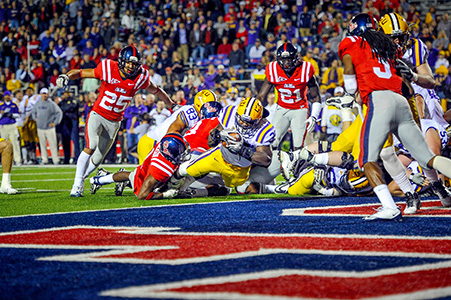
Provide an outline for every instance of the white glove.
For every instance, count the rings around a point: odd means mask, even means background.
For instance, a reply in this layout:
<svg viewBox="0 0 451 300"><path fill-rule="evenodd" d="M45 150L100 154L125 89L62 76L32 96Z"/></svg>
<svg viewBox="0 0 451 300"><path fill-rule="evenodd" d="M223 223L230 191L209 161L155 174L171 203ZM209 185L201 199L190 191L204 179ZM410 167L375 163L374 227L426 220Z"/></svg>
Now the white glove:
<svg viewBox="0 0 451 300"><path fill-rule="evenodd" d="M224 142L225 144L224 146L231 152L235 154L238 154L243 146L244 141L238 131L226 129L227 130L223 130L219 133L220 137L220 140Z"/></svg>
<svg viewBox="0 0 451 300"><path fill-rule="evenodd" d="M315 127L316 121L316 117L312 116L311 116L305 121L307 130L309 133L313 131Z"/></svg>
<svg viewBox="0 0 451 300"><path fill-rule="evenodd" d="M178 194L178 190L174 189L171 189L167 191L162 193L163 198L165 199L169 198L173 198Z"/></svg>
<svg viewBox="0 0 451 300"><path fill-rule="evenodd" d="M61 74L63 75L59 75L56 81L57 86L62 89L65 89L67 86L69 82L69 76L65 74Z"/></svg>
<svg viewBox="0 0 451 300"><path fill-rule="evenodd" d="M353 108L354 98L348 95L344 95L346 96L338 97L332 97L325 100L327 101L325 101L328 106L333 106L339 109L346 108Z"/></svg>

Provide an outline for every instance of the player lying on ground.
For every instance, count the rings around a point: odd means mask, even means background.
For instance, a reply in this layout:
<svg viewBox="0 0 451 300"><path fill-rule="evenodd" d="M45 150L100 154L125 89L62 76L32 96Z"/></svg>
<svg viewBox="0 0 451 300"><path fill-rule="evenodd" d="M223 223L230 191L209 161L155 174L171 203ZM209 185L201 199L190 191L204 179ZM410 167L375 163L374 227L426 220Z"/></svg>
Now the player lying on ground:
<svg viewBox="0 0 451 300"><path fill-rule="evenodd" d="M246 182L252 165L257 165L267 167L271 162L272 153L270 147L271 144L274 140L275 133L272 124L266 120L267 113L258 99L250 97L242 100L238 106L228 106L223 109L219 118L221 125L226 130L219 130L213 135L222 142L219 145L209 150L194 160L182 164L174 176L177 179L182 180L182 177L188 177L181 189L183 191L197 178L213 172L220 174L224 180L225 186L231 188L239 186Z"/></svg>
<svg viewBox="0 0 451 300"><path fill-rule="evenodd" d="M158 143L148 155L141 166L140 164L133 172L122 171L112 174L102 174L95 176L90 179L91 187L91 193L94 195L101 186L115 182L119 183L116 187L116 195L120 195L127 184L129 183L138 199L143 200L170 198L174 197L177 193L176 189L163 191L165 184L173 174L178 166L189 157L190 150L189 146L180 134L172 133L164 136L162 140Z"/></svg>

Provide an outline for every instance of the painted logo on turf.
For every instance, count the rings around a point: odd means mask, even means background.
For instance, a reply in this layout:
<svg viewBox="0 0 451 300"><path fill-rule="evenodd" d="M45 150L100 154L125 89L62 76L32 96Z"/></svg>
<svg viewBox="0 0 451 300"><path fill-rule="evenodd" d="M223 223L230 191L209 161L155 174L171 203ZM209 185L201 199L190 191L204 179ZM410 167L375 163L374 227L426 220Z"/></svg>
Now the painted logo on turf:
<svg viewBox="0 0 451 300"><path fill-rule="evenodd" d="M60 249L62 254L38 257L39 262L65 262L165 265L172 266L191 265L195 268L207 268L220 269L232 261L258 259L262 264L252 268L243 268L229 275L221 276L212 275L200 278L105 290L99 295L116 297L199 299L282 299L319 298L339 299L348 298L399 297L414 299L451 296L451 240L446 238L431 238L404 236L309 234L272 234L183 232L178 228L150 227L150 228L76 226L0 234L0 247L9 248ZM370 264L365 268L340 270L318 266L320 261L337 262L363 260L370 258L382 261L390 258L395 260L408 259L411 263L401 267L375 267ZM270 262L280 255L292 260L293 266L282 268ZM300 257L313 262L300 266L294 263ZM70 254L64 253L65 249L70 250ZM80 249L80 253L73 252Z"/></svg>

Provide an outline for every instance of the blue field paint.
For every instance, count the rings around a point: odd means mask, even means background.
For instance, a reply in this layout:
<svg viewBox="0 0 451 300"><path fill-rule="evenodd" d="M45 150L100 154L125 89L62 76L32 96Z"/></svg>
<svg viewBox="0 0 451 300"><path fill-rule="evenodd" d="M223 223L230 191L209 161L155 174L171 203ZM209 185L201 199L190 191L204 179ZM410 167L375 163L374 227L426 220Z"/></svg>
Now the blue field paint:
<svg viewBox="0 0 451 300"><path fill-rule="evenodd" d="M377 203L375 198L341 198L333 199L285 200L267 200L172 206L20 217L0 219L1 244L0 251L0 299L110 299L100 293L120 295L122 288L150 286L150 291L155 284L178 284L185 281L207 279L220 282L226 279L233 283L240 276L250 276L242 284L261 280L260 275L279 270L290 270L330 280L326 275L336 271L338 277L356 273L367 273L373 276L395 276L401 283L403 277L415 272L428 272L429 267L440 272L451 266L451 254L441 249L419 248L418 253L411 253L408 246L405 251L396 252L397 245L385 251L366 247L381 237L388 236L387 243L396 242L396 236L403 236L401 246L420 237L420 244L428 241L426 237L435 237L435 246L440 245L440 239L449 244L450 220L446 214L442 217L405 218L401 223L387 221L364 223L360 216L283 216L282 211L290 209ZM422 292L430 298L451 297L451 279L442 276L442 281L437 288L435 279L424 289L416 283L404 294ZM203 245L212 237L217 243L226 245L231 238L243 238L262 246L250 250L234 252L228 248L215 245ZM77 249L70 249L75 241L62 241L71 230L85 232L80 239L86 238L88 242ZM188 249L195 252L185 257L179 248L183 239L197 238L195 246ZM135 246L161 247L169 245L173 248L136 252ZM333 239L335 235L350 240L336 249ZM4 234L18 231L27 231L17 235L17 244L14 240L5 242L5 237L16 237ZM205 250L216 248L222 252L197 255L197 248ZM119 250L123 252L97 258L95 253ZM319 298L331 297L333 287L318 294ZM89 232L105 230L105 235L99 234L89 242ZM249 291L249 295L255 295L264 290L263 286ZM276 289L260 296L278 296L280 291ZM298 245L305 237L312 239L312 244ZM56 239L39 246L35 244L50 237ZM353 244L353 235L371 239L357 241ZM294 282L304 275L294 275L286 279ZM272 239L277 240L287 238L284 243L271 244ZM149 297L164 298L159 293L150 292ZM400 275L389 275L396 268L402 270ZM228 288L232 294L236 295L235 287L232 283ZM159 228L156 235L151 234L151 228ZM128 245L135 250L130 251L120 248ZM48 236L39 236L47 231L51 232ZM141 228L148 230L143 232L133 231ZM368 290L362 291L362 295L367 297ZM131 258L139 260L133 261L120 261ZM31 242L30 236L39 237ZM374 294L379 290L376 282ZM293 293L293 300L300 296ZM172 236L178 236L182 233L172 242ZM169 253L177 253L177 258ZM180 296L173 299L184 299Z"/></svg>

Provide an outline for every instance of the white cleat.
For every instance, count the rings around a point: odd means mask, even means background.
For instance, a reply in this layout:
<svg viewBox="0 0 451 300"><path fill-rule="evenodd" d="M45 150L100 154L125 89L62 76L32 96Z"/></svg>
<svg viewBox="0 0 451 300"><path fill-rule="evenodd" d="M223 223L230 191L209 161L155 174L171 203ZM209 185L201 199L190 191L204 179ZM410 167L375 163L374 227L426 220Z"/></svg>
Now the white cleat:
<svg viewBox="0 0 451 300"><path fill-rule="evenodd" d="M406 199L406 207L404 210L404 214L413 214L417 213L418 209L420 209L421 205L421 202L418 193L414 192L413 194L409 192L407 192L405 197Z"/></svg>
<svg viewBox="0 0 451 300"><path fill-rule="evenodd" d="M2 194L6 194L11 195L18 194L18 191L15 189L11 187L13 186L5 186L7 187L2 186L1 188L0 186L0 193Z"/></svg>
<svg viewBox="0 0 451 300"><path fill-rule="evenodd" d="M75 186L75 184L72 188L70 195L72 197L83 197L84 187L84 185L80 186Z"/></svg>
<svg viewBox="0 0 451 300"><path fill-rule="evenodd" d="M387 220L390 220L397 221L401 220L402 216L401 211L398 209L379 207L381 208L378 208L376 213L374 214L363 218L364 221Z"/></svg>
<svg viewBox="0 0 451 300"><path fill-rule="evenodd" d="M289 180L290 179L292 174L293 160L293 155L284 151L279 151L279 156L280 166L281 172L283 176L286 180Z"/></svg>

